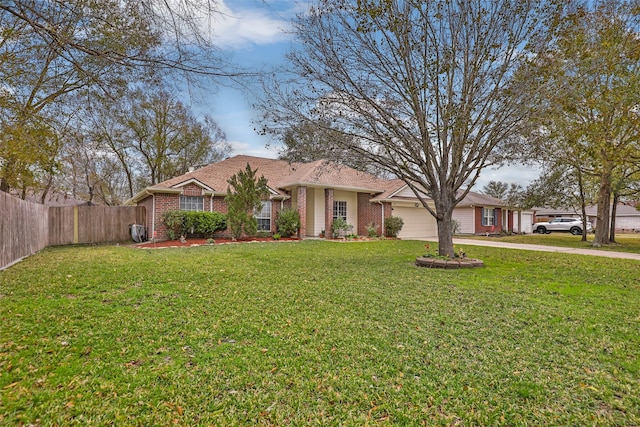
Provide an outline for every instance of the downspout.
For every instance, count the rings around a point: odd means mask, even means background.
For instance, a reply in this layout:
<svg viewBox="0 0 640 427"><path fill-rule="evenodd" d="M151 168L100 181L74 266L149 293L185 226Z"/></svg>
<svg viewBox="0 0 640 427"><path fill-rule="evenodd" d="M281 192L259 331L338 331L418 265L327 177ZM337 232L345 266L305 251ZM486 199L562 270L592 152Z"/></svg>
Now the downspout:
<svg viewBox="0 0 640 427"><path fill-rule="evenodd" d="M151 196L152 198L152 218L151 231L150 236L151 234L151 239L149 240L154 241L155 239L155 212L156 208L155 203L155 193L152 193L145 189L145 193Z"/></svg>
<svg viewBox="0 0 640 427"><path fill-rule="evenodd" d="M384 211L384 204L382 201L378 201L378 202L381 206L381 236L384 236L384 224L385 220Z"/></svg>

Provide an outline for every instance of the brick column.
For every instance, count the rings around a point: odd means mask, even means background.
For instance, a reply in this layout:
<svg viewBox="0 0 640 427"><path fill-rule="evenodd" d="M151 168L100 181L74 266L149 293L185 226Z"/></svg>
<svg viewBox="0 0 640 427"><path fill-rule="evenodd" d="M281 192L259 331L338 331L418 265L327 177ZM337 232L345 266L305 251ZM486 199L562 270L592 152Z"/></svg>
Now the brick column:
<svg viewBox="0 0 640 427"><path fill-rule="evenodd" d="M297 188L297 209L299 213L301 226L299 232L299 238L304 239L306 235L306 207L307 203L306 196L306 186L301 186Z"/></svg>
<svg viewBox="0 0 640 427"><path fill-rule="evenodd" d="M331 188L326 188L325 191L325 237L332 238L331 230L333 219L334 190Z"/></svg>

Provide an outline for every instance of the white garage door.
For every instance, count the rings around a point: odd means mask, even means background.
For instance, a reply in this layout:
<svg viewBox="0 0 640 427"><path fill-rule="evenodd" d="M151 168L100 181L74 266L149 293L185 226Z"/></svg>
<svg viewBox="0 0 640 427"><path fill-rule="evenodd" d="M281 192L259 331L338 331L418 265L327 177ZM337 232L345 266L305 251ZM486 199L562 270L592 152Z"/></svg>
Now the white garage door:
<svg viewBox="0 0 640 427"><path fill-rule="evenodd" d="M529 212L522 212L522 218L521 233L532 233L533 214ZM513 232L518 232L518 212L513 212L514 218L514 223Z"/></svg>
<svg viewBox="0 0 640 427"><path fill-rule="evenodd" d="M404 223L398 237L402 239L419 239L432 238L436 236L436 220L422 207L417 208L413 207L393 207L393 215L402 218Z"/></svg>

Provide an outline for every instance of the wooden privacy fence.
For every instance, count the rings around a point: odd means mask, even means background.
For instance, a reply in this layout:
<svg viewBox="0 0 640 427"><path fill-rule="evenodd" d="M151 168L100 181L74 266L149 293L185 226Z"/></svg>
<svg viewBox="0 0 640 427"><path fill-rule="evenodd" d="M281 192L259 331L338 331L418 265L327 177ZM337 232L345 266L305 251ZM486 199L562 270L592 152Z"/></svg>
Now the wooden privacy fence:
<svg viewBox="0 0 640 427"><path fill-rule="evenodd" d="M136 224L145 225L145 208L141 206L119 206L115 207L97 206L67 206L63 207L49 207L49 246L60 245L117 242L131 240L129 225Z"/></svg>
<svg viewBox="0 0 640 427"><path fill-rule="evenodd" d="M146 226L146 215L144 206L119 206L115 207L95 206L80 206L50 207L21 200L0 191L0 270L48 246L61 245L102 243L127 241L131 239L129 225L136 224Z"/></svg>
<svg viewBox="0 0 640 427"><path fill-rule="evenodd" d="M0 270L48 246L48 207L24 201L11 196L7 193L0 191Z"/></svg>

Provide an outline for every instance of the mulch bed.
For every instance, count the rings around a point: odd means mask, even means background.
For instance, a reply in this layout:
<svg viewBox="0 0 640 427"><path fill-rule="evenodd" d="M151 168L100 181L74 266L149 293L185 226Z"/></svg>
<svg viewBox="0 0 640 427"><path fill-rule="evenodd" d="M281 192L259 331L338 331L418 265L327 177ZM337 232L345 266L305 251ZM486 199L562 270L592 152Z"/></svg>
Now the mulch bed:
<svg viewBox="0 0 640 427"><path fill-rule="evenodd" d="M188 239L184 242L177 240L170 240L154 242L146 242L133 245L135 248L150 249L184 247L190 247L206 245L212 245L208 243L207 244L207 239L199 239L196 238L192 239ZM275 243L280 242L288 242L297 241L300 239L294 238L289 238L283 237L279 240L275 240L270 237L256 237L254 238L245 238L234 241L231 239L219 238L213 239L216 241L213 245L230 244L250 243L267 242L271 242Z"/></svg>

